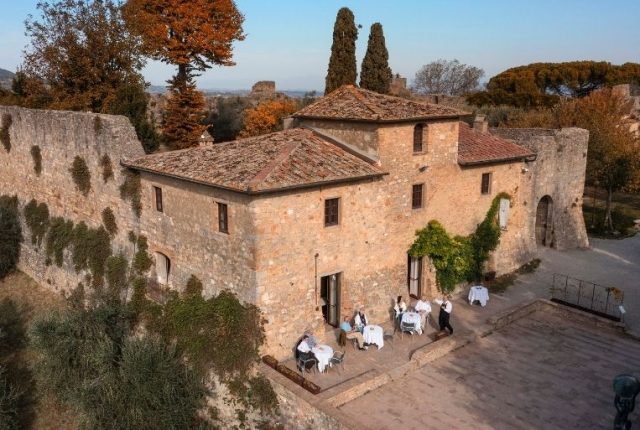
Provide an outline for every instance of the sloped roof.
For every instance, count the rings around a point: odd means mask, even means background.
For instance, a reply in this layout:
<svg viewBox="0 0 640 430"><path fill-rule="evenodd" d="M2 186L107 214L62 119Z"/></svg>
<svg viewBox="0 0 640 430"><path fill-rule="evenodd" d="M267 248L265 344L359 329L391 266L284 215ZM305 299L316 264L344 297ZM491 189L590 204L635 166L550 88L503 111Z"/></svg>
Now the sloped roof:
<svg viewBox="0 0 640 430"><path fill-rule="evenodd" d="M511 161L535 158L536 154L528 149L516 144L511 141L498 137L489 133L484 133L474 129L464 122L460 122L459 129L458 156L458 163L461 165L471 165Z"/></svg>
<svg viewBox="0 0 640 430"><path fill-rule="evenodd" d="M439 118L457 118L469 113L454 108L385 95L349 85L345 85L293 114L295 118L328 119L376 122L387 122L414 121Z"/></svg>
<svg viewBox="0 0 640 430"><path fill-rule="evenodd" d="M326 141L312 131L305 129L291 129L265 135L212 145L149 155L134 160L123 161L123 165L136 169L183 179L190 181L250 194L256 194L284 189L299 188L323 184L383 176L385 172L372 164Z"/></svg>

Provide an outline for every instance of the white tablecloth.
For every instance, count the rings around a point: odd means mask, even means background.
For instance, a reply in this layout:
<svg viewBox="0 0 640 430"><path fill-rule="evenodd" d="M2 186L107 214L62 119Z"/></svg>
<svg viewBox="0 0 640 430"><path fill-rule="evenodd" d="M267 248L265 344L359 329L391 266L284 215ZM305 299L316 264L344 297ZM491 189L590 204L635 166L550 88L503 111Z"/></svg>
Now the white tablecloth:
<svg viewBox="0 0 640 430"><path fill-rule="evenodd" d="M364 342L369 344L373 344L377 345L378 349L383 348L384 344L383 328L379 326L375 325L367 325L364 329L363 334Z"/></svg>
<svg viewBox="0 0 640 430"><path fill-rule="evenodd" d="M489 299L488 289L482 286L472 286L470 289L468 298L470 305L476 300L480 301L481 306L486 306L486 304Z"/></svg>
<svg viewBox="0 0 640 430"><path fill-rule="evenodd" d="M330 360L333 356L333 350L330 346L326 345L318 345L311 350L315 356L318 362L318 370L323 373L327 365L329 365Z"/></svg>
<svg viewBox="0 0 640 430"><path fill-rule="evenodd" d="M415 324L416 330L418 334L422 334L421 319L421 317L419 313L413 312L405 312L402 316L401 321L404 323L411 323Z"/></svg>

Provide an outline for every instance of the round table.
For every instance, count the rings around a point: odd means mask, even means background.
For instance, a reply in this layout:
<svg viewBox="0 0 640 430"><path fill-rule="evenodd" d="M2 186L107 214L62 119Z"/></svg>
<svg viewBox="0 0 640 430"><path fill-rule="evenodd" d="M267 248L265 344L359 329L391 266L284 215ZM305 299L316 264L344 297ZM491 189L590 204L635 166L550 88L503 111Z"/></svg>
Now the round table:
<svg viewBox="0 0 640 430"><path fill-rule="evenodd" d="M329 365L330 361L333 356L333 350L330 346L326 345L318 345L311 350L315 356L317 360L317 364L319 372L324 372L327 365Z"/></svg>
<svg viewBox="0 0 640 430"><path fill-rule="evenodd" d="M415 329L418 334L422 334L421 319L421 317L419 313L415 312L405 312L402 316L401 321L406 324L409 323L409 324L413 324L415 325Z"/></svg>
<svg viewBox="0 0 640 430"><path fill-rule="evenodd" d="M363 331L364 342L368 344L373 344L377 345L378 349L382 348L384 345L384 336L383 327L376 325L366 325Z"/></svg>
<svg viewBox="0 0 640 430"><path fill-rule="evenodd" d="M468 297L469 303L472 304L477 299L483 307L484 307L489 299L488 289L482 286L471 286Z"/></svg>

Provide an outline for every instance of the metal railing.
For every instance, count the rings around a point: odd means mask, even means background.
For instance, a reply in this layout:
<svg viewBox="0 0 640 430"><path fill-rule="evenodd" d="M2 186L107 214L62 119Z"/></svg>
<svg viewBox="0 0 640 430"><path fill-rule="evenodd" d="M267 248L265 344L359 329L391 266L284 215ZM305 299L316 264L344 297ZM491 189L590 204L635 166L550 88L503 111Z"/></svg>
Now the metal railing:
<svg viewBox="0 0 640 430"><path fill-rule="evenodd" d="M613 287L607 287L561 274L554 274L551 289L551 296L553 300L575 307L618 321L622 321L623 317L622 307L624 300L624 291Z"/></svg>

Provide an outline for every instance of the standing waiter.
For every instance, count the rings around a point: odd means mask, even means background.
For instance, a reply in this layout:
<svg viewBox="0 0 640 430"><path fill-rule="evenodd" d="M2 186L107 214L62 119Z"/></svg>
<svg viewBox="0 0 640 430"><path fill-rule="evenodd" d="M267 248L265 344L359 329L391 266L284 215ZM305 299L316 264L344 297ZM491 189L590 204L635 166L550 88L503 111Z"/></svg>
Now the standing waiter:
<svg viewBox="0 0 640 430"><path fill-rule="evenodd" d="M452 309L451 296L447 295L443 299L439 299L433 300L440 306L439 321L440 330L442 331L448 329L450 334L453 334L453 329L450 324L450 317Z"/></svg>

